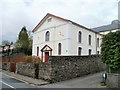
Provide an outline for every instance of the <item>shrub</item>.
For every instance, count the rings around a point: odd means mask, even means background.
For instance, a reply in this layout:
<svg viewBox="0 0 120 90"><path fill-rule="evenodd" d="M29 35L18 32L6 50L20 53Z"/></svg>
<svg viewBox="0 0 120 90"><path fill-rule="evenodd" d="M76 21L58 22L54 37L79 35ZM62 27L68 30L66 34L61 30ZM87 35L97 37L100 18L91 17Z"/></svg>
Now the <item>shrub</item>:
<svg viewBox="0 0 120 90"><path fill-rule="evenodd" d="M25 60L28 62L33 62L32 56L26 56Z"/></svg>
<svg viewBox="0 0 120 90"><path fill-rule="evenodd" d="M43 61L39 58L41 57L33 56L26 56L26 60L27 62L31 62L38 63Z"/></svg>
<svg viewBox="0 0 120 90"><path fill-rule="evenodd" d="M33 61L33 62L38 63L43 61L39 58L41 57L35 56L32 57Z"/></svg>
<svg viewBox="0 0 120 90"><path fill-rule="evenodd" d="M105 63L106 63L106 65L110 68L108 69L112 69L116 70L120 69L120 31L115 31L117 32L111 32L106 35L103 36L101 48L102 61Z"/></svg>

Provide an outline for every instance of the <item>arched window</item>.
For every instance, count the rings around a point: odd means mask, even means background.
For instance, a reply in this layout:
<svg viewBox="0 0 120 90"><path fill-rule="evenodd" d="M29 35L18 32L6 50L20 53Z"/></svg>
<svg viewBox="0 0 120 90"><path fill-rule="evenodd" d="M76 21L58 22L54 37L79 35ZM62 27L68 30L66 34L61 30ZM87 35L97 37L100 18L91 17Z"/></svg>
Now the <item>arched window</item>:
<svg viewBox="0 0 120 90"><path fill-rule="evenodd" d="M48 31L47 30L45 37L45 41L49 41L50 36L50 32Z"/></svg>
<svg viewBox="0 0 120 90"><path fill-rule="evenodd" d="M61 55L61 51L62 45L60 42L58 45L58 55Z"/></svg>
<svg viewBox="0 0 120 90"><path fill-rule="evenodd" d="M80 42L80 44L82 39L82 35L81 31L79 31L78 36L78 42Z"/></svg>
<svg viewBox="0 0 120 90"><path fill-rule="evenodd" d="M80 47L78 47L78 56L82 56L81 55L82 48Z"/></svg>
<svg viewBox="0 0 120 90"><path fill-rule="evenodd" d="M92 54L92 50L90 48L89 50L89 55L91 55Z"/></svg>
<svg viewBox="0 0 120 90"><path fill-rule="evenodd" d="M89 45L91 45L91 35L89 35Z"/></svg>
<svg viewBox="0 0 120 90"><path fill-rule="evenodd" d="M37 56L39 56L39 47L37 47Z"/></svg>
<svg viewBox="0 0 120 90"><path fill-rule="evenodd" d="M97 38L97 47L99 47L99 38Z"/></svg>

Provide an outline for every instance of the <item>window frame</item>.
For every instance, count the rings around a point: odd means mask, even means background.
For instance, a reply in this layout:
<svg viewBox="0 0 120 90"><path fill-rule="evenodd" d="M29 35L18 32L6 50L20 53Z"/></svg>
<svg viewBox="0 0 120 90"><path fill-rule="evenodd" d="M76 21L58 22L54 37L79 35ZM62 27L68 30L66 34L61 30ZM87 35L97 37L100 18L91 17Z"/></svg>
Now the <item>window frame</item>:
<svg viewBox="0 0 120 90"><path fill-rule="evenodd" d="M88 53L90 54L88 55L92 55L92 49L89 49Z"/></svg>
<svg viewBox="0 0 120 90"><path fill-rule="evenodd" d="M91 35L89 35L88 40L89 45L91 45L92 38Z"/></svg>
<svg viewBox="0 0 120 90"><path fill-rule="evenodd" d="M61 55L62 49L62 44L60 43L58 43L58 55Z"/></svg>
<svg viewBox="0 0 120 90"><path fill-rule="evenodd" d="M100 40L101 39L97 38L97 47L101 46L100 45Z"/></svg>
<svg viewBox="0 0 120 90"><path fill-rule="evenodd" d="M78 33L78 42L81 43L82 41L82 32L80 30Z"/></svg>
<svg viewBox="0 0 120 90"><path fill-rule="evenodd" d="M45 41L49 41L50 39L50 32L48 30L45 34Z"/></svg>
<svg viewBox="0 0 120 90"><path fill-rule="evenodd" d="M39 46L37 46L37 56L39 56Z"/></svg>
<svg viewBox="0 0 120 90"><path fill-rule="evenodd" d="M82 48L80 47L78 47L78 56L81 56L82 52Z"/></svg>

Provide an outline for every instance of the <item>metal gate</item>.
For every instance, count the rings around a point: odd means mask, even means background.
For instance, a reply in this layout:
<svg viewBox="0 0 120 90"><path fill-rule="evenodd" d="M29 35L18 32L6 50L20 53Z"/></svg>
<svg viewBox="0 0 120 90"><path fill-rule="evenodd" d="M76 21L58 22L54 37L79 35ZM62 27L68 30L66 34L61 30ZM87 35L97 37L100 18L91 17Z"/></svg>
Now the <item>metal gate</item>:
<svg viewBox="0 0 120 90"><path fill-rule="evenodd" d="M15 74L16 70L16 63L14 62L12 63L10 63L10 72L14 72Z"/></svg>

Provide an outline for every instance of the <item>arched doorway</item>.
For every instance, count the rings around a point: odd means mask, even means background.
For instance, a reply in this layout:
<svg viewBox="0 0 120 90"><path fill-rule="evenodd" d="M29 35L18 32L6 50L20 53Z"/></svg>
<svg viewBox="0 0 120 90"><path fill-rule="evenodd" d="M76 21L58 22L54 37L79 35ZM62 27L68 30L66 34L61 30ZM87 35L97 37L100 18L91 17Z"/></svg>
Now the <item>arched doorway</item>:
<svg viewBox="0 0 120 90"><path fill-rule="evenodd" d="M43 58L45 62L48 62L49 56L52 56L52 48L50 46L46 45L41 49L42 55L41 54L42 58L43 61Z"/></svg>

